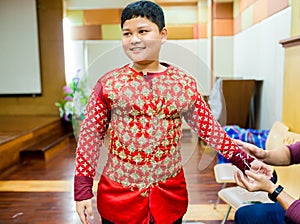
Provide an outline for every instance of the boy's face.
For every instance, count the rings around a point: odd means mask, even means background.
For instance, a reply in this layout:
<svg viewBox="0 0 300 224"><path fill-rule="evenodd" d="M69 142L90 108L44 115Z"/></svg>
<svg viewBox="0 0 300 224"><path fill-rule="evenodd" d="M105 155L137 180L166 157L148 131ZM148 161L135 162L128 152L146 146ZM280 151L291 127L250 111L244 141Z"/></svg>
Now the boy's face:
<svg viewBox="0 0 300 224"><path fill-rule="evenodd" d="M146 18L142 17L136 17L138 18L133 18L124 22L122 32L122 42L123 48L127 56L135 63L142 64L148 64L154 61L159 61L159 55L161 46L165 41L167 37L167 32L165 28L160 32L157 25Z"/></svg>

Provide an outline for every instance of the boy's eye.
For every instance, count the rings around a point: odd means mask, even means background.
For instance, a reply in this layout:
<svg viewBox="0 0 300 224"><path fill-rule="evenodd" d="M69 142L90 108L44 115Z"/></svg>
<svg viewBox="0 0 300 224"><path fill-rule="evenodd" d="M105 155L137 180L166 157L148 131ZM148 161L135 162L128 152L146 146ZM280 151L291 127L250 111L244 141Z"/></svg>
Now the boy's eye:
<svg viewBox="0 0 300 224"><path fill-rule="evenodd" d="M123 32L123 36L129 36L130 34L130 32Z"/></svg>
<svg viewBox="0 0 300 224"><path fill-rule="evenodd" d="M149 32L146 30L140 30L139 33L142 34Z"/></svg>

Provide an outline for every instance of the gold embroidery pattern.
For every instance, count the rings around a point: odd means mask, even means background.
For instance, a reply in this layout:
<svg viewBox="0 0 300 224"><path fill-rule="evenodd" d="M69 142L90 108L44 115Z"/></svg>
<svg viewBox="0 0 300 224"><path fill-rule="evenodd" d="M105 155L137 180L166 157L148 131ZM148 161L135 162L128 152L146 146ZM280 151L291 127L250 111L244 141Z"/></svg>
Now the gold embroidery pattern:
<svg viewBox="0 0 300 224"><path fill-rule="evenodd" d="M120 183L124 186L138 187L140 189L144 188L177 175L181 168L180 141L181 135L182 113L188 110L194 97L190 89L196 92L196 86L194 80L178 70L172 67L167 70L167 72L157 75L149 79L145 79L142 74L133 71L127 67L117 74L113 73L103 81L103 89L104 95L110 100L111 112L111 138L109 151L111 152L104 173L112 180Z"/></svg>

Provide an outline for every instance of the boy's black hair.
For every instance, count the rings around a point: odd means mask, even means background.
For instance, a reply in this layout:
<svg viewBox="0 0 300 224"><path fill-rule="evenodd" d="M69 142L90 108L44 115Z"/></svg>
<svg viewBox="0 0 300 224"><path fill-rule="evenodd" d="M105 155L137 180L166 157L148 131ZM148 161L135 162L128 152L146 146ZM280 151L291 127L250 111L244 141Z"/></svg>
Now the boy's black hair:
<svg viewBox="0 0 300 224"><path fill-rule="evenodd" d="M145 17L158 26L160 32L165 26L164 13L161 7L157 4L151 1L143 0L139 0L141 1L134 2L127 5L123 10L121 16L121 28L123 28L123 25L126 20L129 20L133 18L141 17Z"/></svg>

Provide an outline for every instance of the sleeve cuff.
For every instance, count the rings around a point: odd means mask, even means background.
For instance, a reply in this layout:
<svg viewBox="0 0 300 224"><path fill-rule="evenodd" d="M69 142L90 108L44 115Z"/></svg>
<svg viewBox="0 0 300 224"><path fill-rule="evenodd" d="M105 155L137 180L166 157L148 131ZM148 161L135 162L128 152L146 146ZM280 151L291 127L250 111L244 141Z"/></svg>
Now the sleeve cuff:
<svg viewBox="0 0 300 224"><path fill-rule="evenodd" d="M80 201L89 199L93 197L92 186L93 188L93 179L85 176L75 176L74 179L74 200L76 201Z"/></svg>
<svg viewBox="0 0 300 224"><path fill-rule="evenodd" d="M229 159L231 163L237 167L242 171L249 170L250 168L250 163L254 161L254 157L252 157L240 149L239 150L235 152L233 156Z"/></svg>
<svg viewBox="0 0 300 224"><path fill-rule="evenodd" d="M295 164L299 164L300 162L300 142L297 142L293 144L286 146L288 147L290 151L291 159L290 163L291 165Z"/></svg>
<svg viewBox="0 0 300 224"><path fill-rule="evenodd" d="M286 212L286 216L294 222L296 223L300 223L300 200L297 200L293 202L287 210Z"/></svg>

